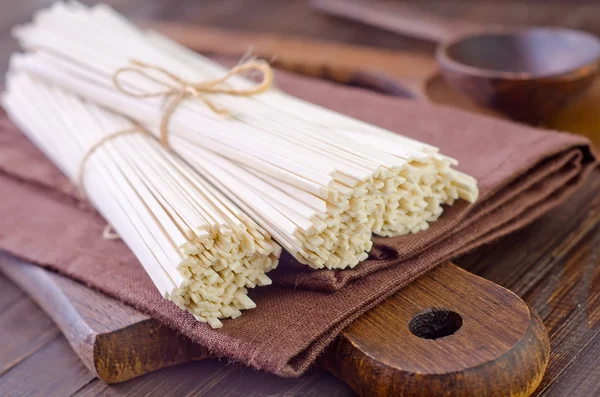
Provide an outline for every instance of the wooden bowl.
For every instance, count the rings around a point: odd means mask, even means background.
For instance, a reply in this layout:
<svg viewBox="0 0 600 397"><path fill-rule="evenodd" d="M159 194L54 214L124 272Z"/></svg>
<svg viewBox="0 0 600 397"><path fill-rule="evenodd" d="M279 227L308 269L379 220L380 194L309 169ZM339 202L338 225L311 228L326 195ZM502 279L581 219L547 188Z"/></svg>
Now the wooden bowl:
<svg viewBox="0 0 600 397"><path fill-rule="evenodd" d="M536 124L542 121L588 88L598 73L598 61L600 57L600 40L595 36L579 31L560 28L528 28L530 29L495 31L472 34L455 39L439 46L436 56L444 76L450 86L467 96L477 103L503 113L516 120Z"/></svg>

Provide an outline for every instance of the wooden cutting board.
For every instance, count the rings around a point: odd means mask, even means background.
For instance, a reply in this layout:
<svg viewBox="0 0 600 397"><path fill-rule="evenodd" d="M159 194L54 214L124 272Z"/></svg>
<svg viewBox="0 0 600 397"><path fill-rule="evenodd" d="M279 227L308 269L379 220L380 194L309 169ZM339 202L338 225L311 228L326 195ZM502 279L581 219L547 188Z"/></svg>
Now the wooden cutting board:
<svg viewBox="0 0 600 397"><path fill-rule="evenodd" d="M361 395L486 395L530 396L540 382L549 359L549 340L541 320L524 302L510 291L448 263L437 268L418 279L348 327L318 360L318 365L340 377ZM34 299L56 323L87 367L106 383L116 383L174 364L211 357L204 347L193 343L134 309L63 277L5 255L0 258L0 269ZM222 54L224 49L237 57L253 42L256 54L266 57L277 54L276 65L285 69L341 82L367 86L386 92L422 100L433 100L431 88L437 77L435 64L427 57L357 47L260 36L251 36L178 25L155 25L158 29L197 50ZM462 106L472 106L447 91L442 97Z"/></svg>
<svg viewBox="0 0 600 397"><path fill-rule="evenodd" d="M496 395L529 396L540 383L549 359L549 341L543 323L525 302L508 290L448 263L435 268L353 323L326 350L318 361L318 365L340 377L362 396L428 395L487 396ZM121 382L161 368L184 362L212 357L204 347L193 343L149 317L122 303L64 277L5 255L0 255L0 269L42 307L62 331L74 350L90 370L107 383Z"/></svg>

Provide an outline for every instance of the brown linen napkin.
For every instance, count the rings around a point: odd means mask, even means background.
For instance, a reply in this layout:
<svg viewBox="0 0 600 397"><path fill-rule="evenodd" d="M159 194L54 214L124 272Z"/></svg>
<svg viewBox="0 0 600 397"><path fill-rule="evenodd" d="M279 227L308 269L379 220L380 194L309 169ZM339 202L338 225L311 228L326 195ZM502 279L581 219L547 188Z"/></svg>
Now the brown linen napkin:
<svg viewBox="0 0 600 397"><path fill-rule="evenodd" d="M4 117L0 117L0 248L24 259L58 271L134 306L199 343L209 347L215 354L284 376L296 376L303 373L330 341L350 322L435 265L525 225L565 199L582 183L596 162L587 140L573 135L538 130L442 107L420 104L278 72L278 86L283 90L310 101L438 146L445 153L459 159L462 164L458 168L478 178L482 195L477 205L468 206L463 201L448 209L437 223L427 231L416 235L389 239L378 238L370 259L355 270L341 271L310 271L286 259L274 275L277 285L253 290L250 294L259 307L232 321L226 321L222 329L214 330L162 299L133 255L122 242L102 240L101 235L105 222L77 195L76 190L44 156Z"/></svg>

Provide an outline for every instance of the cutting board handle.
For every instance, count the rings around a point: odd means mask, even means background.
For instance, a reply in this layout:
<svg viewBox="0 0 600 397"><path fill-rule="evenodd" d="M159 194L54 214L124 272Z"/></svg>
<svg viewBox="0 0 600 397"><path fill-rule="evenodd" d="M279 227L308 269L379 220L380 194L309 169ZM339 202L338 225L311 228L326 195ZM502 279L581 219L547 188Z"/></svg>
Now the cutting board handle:
<svg viewBox="0 0 600 397"><path fill-rule="evenodd" d="M540 383L549 359L549 342L545 329L538 316L515 294L491 282L469 273L452 264L446 264L438 267L416 280L386 301L361 317L345 330L319 359L319 364L347 382L360 396L440 395L455 396L530 395ZM115 300L46 270L2 255L0 259L0 269L45 310L61 330L83 362L99 377L107 383L121 382L170 365L210 357L206 349L187 340L154 320Z"/></svg>
<svg viewBox="0 0 600 397"><path fill-rule="evenodd" d="M344 330L322 359L322 365L345 381L361 396L498 396L528 396L533 393L541 381L549 359L549 339L541 319L529 306L511 291L449 263L438 267L414 281L391 298L364 315Z"/></svg>

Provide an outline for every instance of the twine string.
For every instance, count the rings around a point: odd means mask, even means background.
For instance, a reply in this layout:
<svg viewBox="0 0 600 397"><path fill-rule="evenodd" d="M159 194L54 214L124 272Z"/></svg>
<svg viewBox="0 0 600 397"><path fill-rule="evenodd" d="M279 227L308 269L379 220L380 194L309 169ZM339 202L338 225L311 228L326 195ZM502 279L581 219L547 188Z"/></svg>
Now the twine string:
<svg viewBox="0 0 600 397"><path fill-rule="evenodd" d="M77 179L78 186L81 194L87 201L88 197L84 182L85 170L89 161L95 152L104 145L109 142L121 136L140 133L147 134L145 130L138 126L127 129L121 130L111 134L107 135L92 145L87 151L82 158L79 164L78 174Z"/></svg>
<svg viewBox="0 0 600 397"><path fill-rule="evenodd" d="M168 146L168 125L171 117L179 106L185 99L192 98L199 99L216 114L225 115L229 114L229 110L218 107L204 96L208 94L221 94L246 97L263 93L272 87L273 79L273 72L271 66L266 61L253 59L235 66L220 78L197 83L186 80L162 67L145 63L138 60L132 60L129 66L122 67L116 70L112 77L114 86L123 94L136 98L147 98L164 97L168 99L159 126L159 140L164 146ZM121 82L121 76L128 73L134 73L165 88L146 92L132 91ZM234 88L226 83L232 76L241 75L258 71L262 76L262 80L254 86L247 88ZM164 79L158 78L150 72L162 75Z"/></svg>
<svg viewBox="0 0 600 397"><path fill-rule="evenodd" d="M84 198L89 201L89 197L85 188L84 178L87 165L94 154L100 148L107 143L115 139L126 135L137 134L150 134L145 130L138 126L136 126L131 128L118 131L108 135L99 140L90 147L84 155L79 164L77 179L78 187L81 194ZM120 238L118 234L113 231L111 226L108 223L103 230L103 238L107 240L114 240Z"/></svg>
<svg viewBox="0 0 600 397"><path fill-rule="evenodd" d="M170 118L181 103L186 99L192 97L202 100L213 112L222 115L229 114L227 110L215 106L211 101L204 97L205 94L223 94L237 96L252 96L265 92L271 87L273 79L273 73L270 65L266 61L252 59L235 66L223 76L219 78L198 83L188 81L161 67L136 60L132 60L130 66L122 67L116 70L112 77L114 86L124 94L136 98L143 98L164 97L168 99L159 126L159 140L163 146L168 147L168 126ZM79 190L85 199L89 200L84 182L85 170L90 159L96 151L107 143L119 137L136 133L149 134L146 130L137 125L131 128L115 132L104 137L92 145L84 155L80 163L77 178ZM120 78L124 73L135 73L147 79L164 87L156 91L138 92L130 90L121 83ZM240 89L233 88L226 84L231 77L247 73L258 70L263 77L261 82L250 88ZM119 239L118 235L113 231L111 226L107 224L103 231L103 238L108 239ZM151 71L161 75L171 82L170 83L151 74Z"/></svg>
<svg viewBox="0 0 600 397"><path fill-rule="evenodd" d="M106 240L115 240L120 239L120 238L119 234L115 232L111 225L107 223L104 228L103 231L102 237Z"/></svg>

